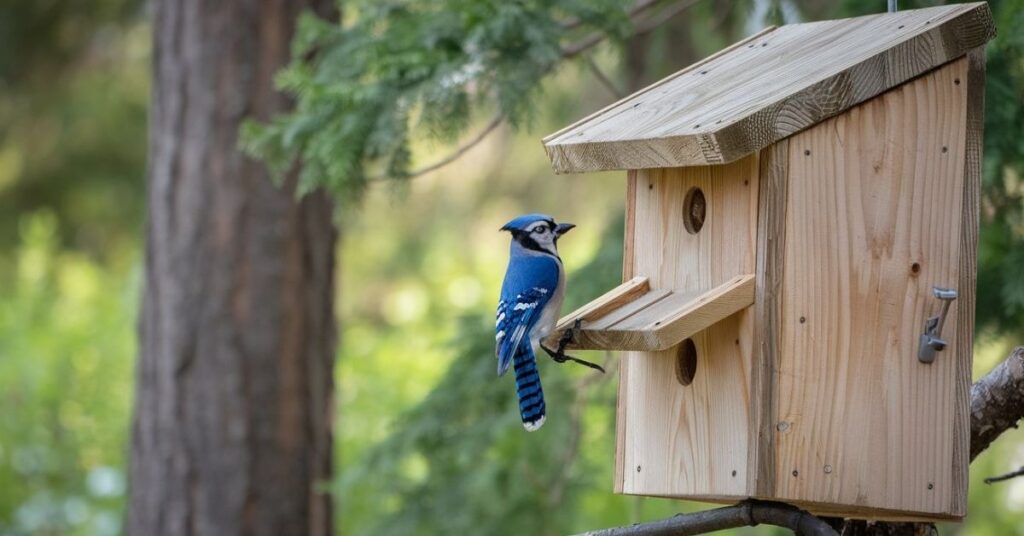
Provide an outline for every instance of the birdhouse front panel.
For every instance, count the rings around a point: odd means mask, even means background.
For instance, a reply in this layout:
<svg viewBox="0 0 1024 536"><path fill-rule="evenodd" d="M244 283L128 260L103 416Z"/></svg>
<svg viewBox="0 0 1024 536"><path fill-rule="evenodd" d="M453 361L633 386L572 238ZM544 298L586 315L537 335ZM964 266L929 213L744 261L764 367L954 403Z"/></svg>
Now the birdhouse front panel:
<svg viewBox="0 0 1024 536"><path fill-rule="evenodd" d="M572 348L623 350L618 399L615 491L729 503L749 497L788 502L819 514L885 520L950 520L966 515L969 411L983 114L984 44L995 34L987 4L974 3L767 29L544 139L556 172L629 169L623 284L560 320L552 340L571 330Z"/></svg>
<svg viewBox="0 0 1024 536"><path fill-rule="evenodd" d="M739 498L746 495L750 378L753 314L746 308L661 351L631 352L622 357L620 388L619 441L616 485L621 492L660 495L710 495ZM631 245L623 263L626 275L646 274L651 291L646 295L658 300L637 314L647 314L651 323L672 321L658 310L662 303L669 308L674 295L688 303L710 290L754 273L758 187L757 156L752 156L724 166L640 170L629 178L630 200L626 242Z"/></svg>
<svg viewBox="0 0 1024 536"><path fill-rule="evenodd" d="M792 502L823 502L908 512L963 515L962 495L966 469L964 436L953 433L956 422L965 422L967 409L954 396L970 378L958 372L970 368L970 355L957 345L960 303L973 289L960 286L968 59L960 59L788 139L786 154L784 257L779 298L775 392L775 497ZM957 289L960 293L947 312L941 336L947 347L928 363L919 360L920 340L927 318L941 314L944 303L932 293L935 287Z"/></svg>

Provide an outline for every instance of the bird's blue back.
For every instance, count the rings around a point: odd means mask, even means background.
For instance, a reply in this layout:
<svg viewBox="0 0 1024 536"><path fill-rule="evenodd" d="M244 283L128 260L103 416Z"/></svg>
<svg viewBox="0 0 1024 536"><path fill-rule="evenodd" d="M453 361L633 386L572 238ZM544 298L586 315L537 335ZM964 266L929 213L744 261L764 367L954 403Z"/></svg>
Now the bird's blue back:
<svg viewBox="0 0 1024 536"><path fill-rule="evenodd" d="M503 285L497 313L496 332L496 351L498 359L498 375L503 375L510 365L514 365L521 417L528 430L536 430L543 422L546 410L535 357L529 335L542 315L543 310L557 290L559 284L560 272L558 261L549 255L526 253L513 242L509 264Z"/></svg>

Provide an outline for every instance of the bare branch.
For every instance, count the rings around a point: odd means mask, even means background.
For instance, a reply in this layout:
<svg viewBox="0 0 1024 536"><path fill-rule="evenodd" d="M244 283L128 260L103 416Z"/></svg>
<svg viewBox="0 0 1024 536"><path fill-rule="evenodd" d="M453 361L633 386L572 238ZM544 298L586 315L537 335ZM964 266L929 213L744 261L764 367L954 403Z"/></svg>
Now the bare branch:
<svg viewBox="0 0 1024 536"><path fill-rule="evenodd" d="M610 79L600 68L593 59L592 57L587 56L585 60L586 63L597 80L609 90L615 98L620 99L625 96Z"/></svg>
<svg viewBox="0 0 1024 536"><path fill-rule="evenodd" d="M638 22L634 31L634 35L638 35L647 33L655 29L674 17L700 2L700 0L696 0L688 2L678 2L668 6L657 14L643 21ZM720 18L711 24L709 29L713 30L722 24L723 20Z"/></svg>
<svg viewBox="0 0 1024 536"><path fill-rule="evenodd" d="M655 6L663 0L638 0L627 12L627 16L631 19L649 9ZM563 30L567 31L571 31L577 28L583 24L583 20L576 18L567 20L561 24Z"/></svg>
<svg viewBox="0 0 1024 536"><path fill-rule="evenodd" d="M411 171L406 178L411 179L441 168L451 163L480 143L494 130L502 123L504 116L498 113L484 129L471 139L458 147L451 153L445 157L431 164L415 170ZM379 175L368 178L368 182L376 182L388 180L390 177L386 175Z"/></svg>
<svg viewBox="0 0 1024 536"><path fill-rule="evenodd" d="M1000 435L1009 428L1016 428L1019 420L1024 417L1024 347L1016 347L1006 359L973 385L971 391L971 425L970 458L972 460L983 451Z"/></svg>
<svg viewBox="0 0 1024 536"><path fill-rule="evenodd" d="M1024 467L1017 470L1003 475L992 477L985 478L984 481L987 484L991 484L997 482L1005 481L1024 475Z"/></svg>
<svg viewBox="0 0 1024 536"><path fill-rule="evenodd" d="M629 526L589 532L583 536L681 536L701 534L731 528L763 524L787 528L800 535L817 536L837 536L836 531L823 520L807 512L786 504L749 500L731 506L687 514L678 514L672 518Z"/></svg>
<svg viewBox="0 0 1024 536"><path fill-rule="evenodd" d="M653 27L661 24L685 10L704 0L689 0L685 1L675 2L665 9L648 19L644 21L643 26L646 30L638 27L637 34L641 31L648 31ZM600 43L606 39L607 35L600 32L595 32L562 48L562 58L567 59L572 58L586 51ZM631 19L636 25L638 16L630 16Z"/></svg>

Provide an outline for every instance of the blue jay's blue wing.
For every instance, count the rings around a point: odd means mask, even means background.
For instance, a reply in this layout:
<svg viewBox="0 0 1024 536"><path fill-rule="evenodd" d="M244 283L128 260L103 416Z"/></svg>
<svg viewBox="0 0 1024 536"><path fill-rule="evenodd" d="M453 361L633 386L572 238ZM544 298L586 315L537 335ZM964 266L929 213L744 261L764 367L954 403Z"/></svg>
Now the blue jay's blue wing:
<svg viewBox="0 0 1024 536"><path fill-rule="evenodd" d="M496 334L496 353L498 360L498 376L503 375L509 367L518 349L541 316L542 311L558 287L559 271L557 261L547 256L512 256L506 274L497 311Z"/></svg>

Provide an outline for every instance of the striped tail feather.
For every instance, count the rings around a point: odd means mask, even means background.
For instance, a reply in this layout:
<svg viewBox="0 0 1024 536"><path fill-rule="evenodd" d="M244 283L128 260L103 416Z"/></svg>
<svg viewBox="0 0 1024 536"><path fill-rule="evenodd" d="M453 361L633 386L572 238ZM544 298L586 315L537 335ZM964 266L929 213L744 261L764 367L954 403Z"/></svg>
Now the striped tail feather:
<svg viewBox="0 0 1024 536"><path fill-rule="evenodd" d="M515 372L516 389L519 400L520 413L524 427L528 431L538 430L545 422L546 408L537 365L531 346L527 343L520 345L513 358L513 365Z"/></svg>

